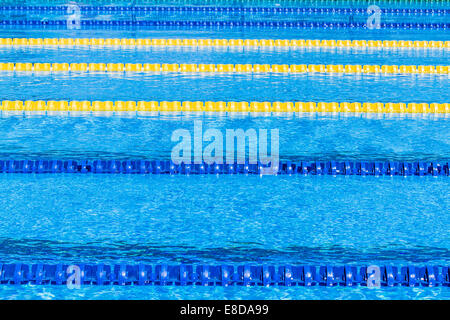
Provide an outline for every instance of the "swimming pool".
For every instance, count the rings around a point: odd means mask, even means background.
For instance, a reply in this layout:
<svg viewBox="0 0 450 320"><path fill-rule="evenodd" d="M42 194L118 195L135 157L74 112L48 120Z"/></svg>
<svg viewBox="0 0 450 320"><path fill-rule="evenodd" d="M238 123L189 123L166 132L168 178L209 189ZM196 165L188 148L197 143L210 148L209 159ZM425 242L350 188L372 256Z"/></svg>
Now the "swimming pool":
<svg viewBox="0 0 450 320"><path fill-rule="evenodd" d="M346 1L255 2L240 7L221 1L163 3L137 2L134 8L117 2L109 7L94 2L79 7L81 24L68 28L65 3L28 1L20 6L6 1L0 8L0 147L0 265L0 298L5 299L449 299L449 167L450 151L449 68L448 3L409 3L380 1L382 29L367 29L366 1L351 5ZM199 124L202 141L207 131L225 135L226 130L256 130L258 140L263 129L279 135L279 165L276 174L262 175L258 164L173 164L174 131L181 130L195 141ZM75 290L66 285L68 264L82 268L82 286ZM381 287L368 286L368 267L380 267ZM242 153L250 157L250 146Z"/></svg>

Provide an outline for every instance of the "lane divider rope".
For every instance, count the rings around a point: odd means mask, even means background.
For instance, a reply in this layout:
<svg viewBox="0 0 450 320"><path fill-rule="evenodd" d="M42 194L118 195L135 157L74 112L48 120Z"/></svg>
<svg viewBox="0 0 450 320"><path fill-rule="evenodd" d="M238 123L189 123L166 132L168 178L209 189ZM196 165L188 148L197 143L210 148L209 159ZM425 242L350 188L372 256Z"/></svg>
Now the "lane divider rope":
<svg viewBox="0 0 450 320"><path fill-rule="evenodd" d="M188 285L209 286L298 286L354 287L372 285L371 276L374 271L373 267L344 265L344 266L327 265L313 266L306 265L298 266L284 265L280 266L268 265L169 265L163 264L155 265L139 264L135 265L121 264L112 265L104 264L80 264L71 269L69 264L58 264L52 265L39 263L35 264L16 264L0 264L0 284L7 285L33 284L38 285L66 285L68 280L78 276L80 285L173 285L184 286ZM420 287L450 286L450 268L446 266L427 265L423 266L399 266L385 265L379 267L379 286L384 287Z"/></svg>
<svg viewBox="0 0 450 320"><path fill-rule="evenodd" d="M169 160L0 160L0 173L33 173L42 174L46 173L115 174L179 174L183 175L198 174L265 174L270 164L239 162L221 164L217 163L208 164L204 162L196 164L176 164ZM277 164L274 163L270 173L284 175L334 175L383 176L449 176L449 161L422 161L410 162L388 161L303 161L299 162L281 161Z"/></svg>
<svg viewBox="0 0 450 320"><path fill-rule="evenodd" d="M401 9L405 7L409 8L418 6L420 8L427 10L444 6L449 3L449 0L378 0L352 0L352 4L367 7L367 4L376 4ZM140 6L155 6L150 3L158 3L158 6L193 6L200 1L190 0L173 0L169 1L165 0L154 1L146 0L136 0L133 5ZM333 1L335 0L299 0L295 2L297 3L312 5L316 7L335 7L337 2L344 7L351 7L347 0ZM290 7L292 6L292 0L252 0L252 5L265 6ZM230 7L229 0L208 0L208 6L213 6ZM67 5L55 0L42 1L42 6L44 3L48 6L54 6ZM96 0L88 0L83 2L84 4L93 6L95 5L100 6ZM239 5L231 7L237 7L241 5Z"/></svg>
<svg viewBox="0 0 450 320"><path fill-rule="evenodd" d="M367 8L335 7L251 7L253 6L243 7L205 6L105 6L79 5L78 7L81 13L93 13L97 12L106 13L113 13L117 12L122 13L130 12L139 13L164 12L217 13L215 12L226 13L252 13L285 14L298 14L302 13L315 14L354 14L367 15ZM401 15L409 14L420 15L441 15L450 14L450 9L442 8L380 8L380 12L384 14ZM0 6L0 11L38 12L50 12L66 13L70 7L66 5L44 6L36 6L13 5L9 6Z"/></svg>
<svg viewBox="0 0 450 320"><path fill-rule="evenodd" d="M450 49L450 41L402 40L342 40L326 39L322 40L316 39L211 39L158 39L110 38L0 38L0 47L59 47L64 48L76 46L123 48L138 48L151 46L162 47L178 47L182 46L195 47L248 47L265 48L269 47L296 48L404 48L412 49L431 48L441 49L444 48Z"/></svg>
<svg viewBox="0 0 450 320"><path fill-rule="evenodd" d="M81 20L80 25L81 29L93 27L105 28L118 27L127 27L131 26L139 28L158 27L184 28L189 27L225 27L229 28L240 27L261 27L265 28L269 27L282 28L305 28L309 29L314 28L337 29L342 28L347 29L368 28L365 22L347 22L325 21L312 21L302 20L294 21L290 20L282 21L242 21L238 20L234 21L214 21L170 20L95 20ZM67 29L67 20L49 20L44 19L40 20L0 20L0 27L17 26L45 28L54 27L63 29ZM387 23L383 22L379 24L381 29L414 29L421 30L425 29L446 30L450 28L450 23L409 22Z"/></svg>
<svg viewBox="0 0 450 320"><path fill-rule="evenodd" d="M286 64L185 64L132 63L23 63L12 63L4 62L0 64L0 72L90 72L158 72L203 73L309 73L340 73L359 74L363 73L370 74L437 74L446 75L450 73L450 66L444 65L381 65L352 65L294 64L290 65Z"/></svg>
<svg viewBox="0 0 450 320"><path fill-rule="evenodd" d="M5 100L0 102L0 111L17 113L18 112L43 112L50 115L54 112L81 112L85 113L126 112L173 113L203 112L208 113L253 113L257 114L288 113L326 113L335 114L339 113L358 114L433 114L446 115L450 114L450 103L395 103L367 102L363 103L355 102L280 102L212 101L109 101L71 101L61 100L55 101Z"/></svg>

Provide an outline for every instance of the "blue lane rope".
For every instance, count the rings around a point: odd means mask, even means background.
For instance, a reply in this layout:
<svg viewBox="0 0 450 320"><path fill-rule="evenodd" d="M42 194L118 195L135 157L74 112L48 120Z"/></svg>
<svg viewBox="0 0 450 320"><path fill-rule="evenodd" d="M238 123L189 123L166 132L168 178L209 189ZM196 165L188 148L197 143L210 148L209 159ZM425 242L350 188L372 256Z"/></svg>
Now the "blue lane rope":
<svg viewBox="0 0 450 320"><path fill-rule="evenodd" d="M80 20L80 27L125 27L129 26L140 27L229 27L270 27L293 28L367 28L366 22L326 22L322 21L318 22L304 21L164 21L144 20L140 21L128 20ZM54 27L67 28L67 20L0 20L0 26ZM403 22L401 23L381 23L379 28L384 29L450 29L450 23L419 23Z"/></svg>
<svg viewBox="0 0 450 320"><path fill-rule="evenodd" d="M184 175L195 174L260 174L267 173L267 165L243 163L223 164L209 164L204 163L198 164L175 164L169 160L63 160L0 160L0 173L79 173L110 174L180 174ZM412 162L384 161L304 161L298 162L280 161L277 168L273 172L277 174L300 175L349 175L372 176L449 176L449 163L445 161L435 161L431 162L423 161Z"/></svg>
<svg viewBox="0 0 450 320"><path fill-rule="evenodd" d="M347 14L367 14L367 8L340 8L324 7L320 8L314 7L228 7L206 6L133 6L99 6L79 5L80 12L88 13L99 12L106 13L121 12L138 12L142 13L149 12L197 12L201 13L206 12L244 13L271 13L289 14L304 13ZM381 13L386 14L395 14L402 15L406 14L423 15L431 15L450 14L450 9L433 8L380 8ZM58 6L32 6L17 5L13 6L0 6L0 11L33 12L50 12L66 13L69 7L64 5Z"/></svg>
<svg viewBox="0 0 450 320"><path fill-rule="evenodd" d="M0 284L9 285L31 284L42 285L66 285L69 277L74 275L80 280L79 285L173 285L182 286L189 285L212 286L275 286L325 286L329 287L348 286L367 286L369 282L376 280L383 287L406 286L412 287L423 286L429 287L442 286L450 286L450 268L446 266L427 265L423 266L381 266L376 269L366 266L335 266L331 265L313 266L295 266L285 265L281 266L265 265L260 266L248 265L233 266L229 265L214 266L210 265L143 265L128 265L80 264L70 270L68 264L49 265L45 264L17 264L0 264ZM377 273L374 278L373 272Z"/></svg>

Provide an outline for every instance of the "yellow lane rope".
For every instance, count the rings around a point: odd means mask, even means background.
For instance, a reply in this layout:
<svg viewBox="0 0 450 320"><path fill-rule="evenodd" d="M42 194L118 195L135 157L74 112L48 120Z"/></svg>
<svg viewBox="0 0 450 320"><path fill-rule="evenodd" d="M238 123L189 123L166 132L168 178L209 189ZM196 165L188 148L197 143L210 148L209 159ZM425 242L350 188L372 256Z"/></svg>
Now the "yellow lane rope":
<svg viewBox="0 0 450 320"><path fill-rule="evenodd" d="M64 100L52 101L23 101L19 100L13 101L5 100L0 103L0 111L39 112L161 112L208 112L231 113L235 112L246 113L339 113L394 114L450 114L450 103L393 103L367 102L363 103L355 102L279 102L213 101L119 101L68 101Z"/></svg>
<svg viewBox="0 0 450 320"><path fill-rule="evenodd" d="M314 47L339 48L446 48L450 48L450 41L443 41L383 40L339 40L297 39L290 40L286 39L144 39L122 38L0 38L0 46L25 46L33 47L40 46L59 47L82 46L113 47L127 47L165 46L216 47L280 47L291 48Z"/></svg>
<svg viewBox="0 0 450 320"><path fill-rule="evenodd" d="M186 72L190 73L194 72L213 73L266 73L270 72L275 73L344 73L357 74L362 73L377 74L449 74L450 66L442 65L436 66L428 65L351 65L295 64L291 65L285 64L184 64L132 63L24 63L0 63L0 72L90 72Z"/></svg>

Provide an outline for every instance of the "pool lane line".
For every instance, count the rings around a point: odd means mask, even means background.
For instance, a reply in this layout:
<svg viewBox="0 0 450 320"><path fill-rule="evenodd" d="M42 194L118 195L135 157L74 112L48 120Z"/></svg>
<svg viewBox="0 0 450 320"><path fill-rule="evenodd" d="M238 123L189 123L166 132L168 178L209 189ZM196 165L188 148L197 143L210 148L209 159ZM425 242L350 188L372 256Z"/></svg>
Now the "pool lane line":
<svg viewBox="0 0 450 320"><path fill-rule="evenodd" d="M190 28L247 28L265 28L288 29L327 29L331 30L340 29L371 29L365 22L350 22L320 21L300 20L270 21L266 20L256 21L244 21L238 20L234 21L188 20L99 20L95 19L85 20L82 19L76 29L89 30L93 28L104 29L133 27L134 29L143 30L157 28L183 29ZM68 23L67 19L53 20L44 19L36 20L6 20L0 20L0 28L19 27L45 29L53 28L62 30L73 29L73 26ZM397 23L391 22L381 22L379 26L381 30L432 30L447 31L450 27L450 23L409 22L401 22Z"/></svg>
<svg viewBox="0 0 450 320"><path fill-rule="evenodd" d="M154 6L136 5L138 6L112 6L76 5L80 12L87 14L100 13L104 14L125 13L165 13L170 12L175 13L179 12L188 13L228 13L291 14L340 14L367 15L367 8L359 7L360 8L346 7L308 7L304 6L298 7L286 7L276 6L272 7L256 6L237 6L235 7L229 6ZM403 8L381 7L380 13L389 15L409 15L413 14L414 16L431 15L436 16L450 14L450 9L444 8ZM64 5L45 6L17 5L0 6L0 12L6 12L11 11L25 13L29 12L58 13L67 13L68 9L73 9L74 5L70 6Z"/></svg>
<svg viewBox="0 0 450 320"><path fill-rule="evenodd" d="M228 113L274 115L281 113L298 114L308 113L315 114L378 114L386 115L405 114L418 114L425 115L429 114L440 115L450 115L450 103L417 103L345 102L283 102L211 101L114 101L75 101L59 100L39 101L27 100L2 100L0 104L0 111L5 114L9 113L42 113L50 115L66 112L99 113L136 113L140 112L153 114L158 113L178 114L187 113Z"/></svg>
<svg viewBox="0 0 450 320"><path fill-rule="evenodd" d="M402 40L350 40L326 39L322 40L316 39L217 39L165 39L159 38L155 39L113 38L0 38L0 48L27 47L37 48L42 47L62 48L79 47L126 48L143 48L152 46L157 47L196 47L200 48L209 47L230 47L234 48L238 47L259 48L289 48L293 49L300 48L379 48L392 49L396 48L415 49L450 49L450 41Z"/></svg>
<svg viewBox="0 0 450 320"><path fill-rule="evenodd" d="M427 287L450 286L450 266L429 264L404 266L392 264L380 265L286 265L257 265L253 264L235 265L179 264L175 265L161 264L152 265L146 264L76 264L72 263L60 264L48 264L40 263L32 264L14 263L4 264L0 263L0 285L75 285L136 285L143 286L147 285L166 286L264 286L349 287L371 286L384 287Z"/></svg>
<svg viewBox="0 0 450 320"><path fill-rule="evenodd" d="M169 160L13 160L0 160L0 173L9 174L89 174L131 174L164 175L231 175L235 174L252 175L315 175L352 176L449 176L449 161L439 161L341 161L280 161L272 164L250 163L248 161L228 163L210 163L202 162L197 164L185 163L177 164Z"/></svg>
<svg viewBox="0 0 450 320"><path fill-rule="evenodd" d="M378 74L382 75L397 74L425 74L448 75L450 72L450 66L446 65L379 65L355 65L291 64L204 64L148 63L53 63L48 62L40 63L24 63L0 62L0 73L5 72L9 74L12 72L32 72L37 73L50 72L54 73L69 72L85 73L94 72L118 72L143 73L166 72L189 73L281 73L290 74L307 73L358 74Z"/></svg>

